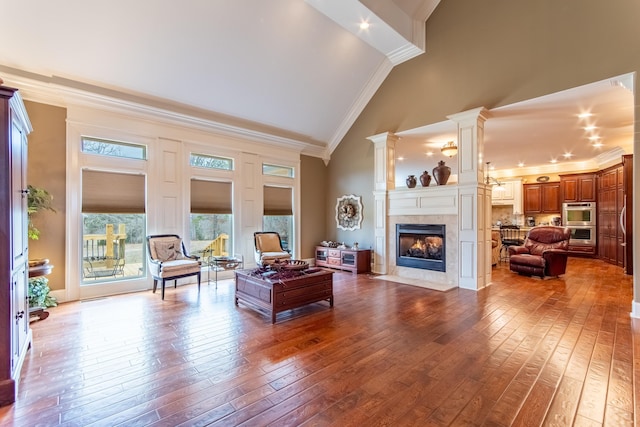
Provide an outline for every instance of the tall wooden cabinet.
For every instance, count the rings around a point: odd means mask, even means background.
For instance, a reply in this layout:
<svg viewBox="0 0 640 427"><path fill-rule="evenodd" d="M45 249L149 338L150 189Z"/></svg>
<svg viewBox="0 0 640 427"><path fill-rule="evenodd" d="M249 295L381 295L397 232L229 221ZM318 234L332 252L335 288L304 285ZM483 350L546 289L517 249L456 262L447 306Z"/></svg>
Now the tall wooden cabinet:
<svg viewBox="0 0 640 427"><path fill-rule="evenodd" d="M633 205L632 201L633 195L633 182L632 155L623 155L621 164L615 165L599 172L597 181L598 197L597 211L598 215L597 231L598 239L598 257L610 263L623 267L626 274L633 275Z"/></svg>
<svg viewBox="0 0 640 427"><path fill-rule="evenodd" d="M27 135L31 130L31 125L21 98L16 89L0 86L0 203L1 207L0 212L0 248L0 406L15 402L21 367L31 342L27 297L28 282L27 191L26 173L27 157Z"/></svg>
<svg viewBox="0 0 640 427"><path fill-rule="evenodd" d="M624 234L620 225L620 219L624 202L624 171L622 165L616 165L600 172L598 178L597 230L598 242L598 257L610 263L618 265L622 267L624 263Z"/></svg>

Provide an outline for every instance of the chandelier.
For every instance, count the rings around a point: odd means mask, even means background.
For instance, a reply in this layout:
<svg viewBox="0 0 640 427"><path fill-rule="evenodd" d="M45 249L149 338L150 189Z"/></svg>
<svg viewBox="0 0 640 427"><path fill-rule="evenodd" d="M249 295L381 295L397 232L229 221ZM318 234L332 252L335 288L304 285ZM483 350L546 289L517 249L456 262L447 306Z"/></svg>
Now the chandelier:
<svg viewBox="0 0 640 427"><path fill-rule="evenodd" d="M451 157L455 156L457 154L458 148L455 143L454 141L449 141L441 148L441 152L446 156Z"/></svg>
<svg viewBox="0 0 640 427"><path fill-rule="evenodd" d="M490 166L490 162L486 162L487 168L486 167L487 173L485 180L485 184L495 186L495 190L498 191L504 191L505 189L503 186L504 183L489 175Z"/></svg>

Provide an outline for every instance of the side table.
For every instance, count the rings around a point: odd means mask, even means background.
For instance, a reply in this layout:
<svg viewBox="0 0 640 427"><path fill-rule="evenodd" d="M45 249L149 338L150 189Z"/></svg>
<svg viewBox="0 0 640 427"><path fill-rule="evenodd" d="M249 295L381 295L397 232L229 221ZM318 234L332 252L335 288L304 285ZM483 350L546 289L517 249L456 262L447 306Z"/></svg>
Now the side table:
<svg viewBox="0 0 640 427"><path fill-rule="evenodd" d="M215 275L215 285L217 290L218 276L218 271L234 270L238 269L242 269L244 265L243 255L236 255L232 257L226 256L210 256L206 258L206 265L208 266L207 277L208 283L210 283L210 273L213 268Z"/></svg>

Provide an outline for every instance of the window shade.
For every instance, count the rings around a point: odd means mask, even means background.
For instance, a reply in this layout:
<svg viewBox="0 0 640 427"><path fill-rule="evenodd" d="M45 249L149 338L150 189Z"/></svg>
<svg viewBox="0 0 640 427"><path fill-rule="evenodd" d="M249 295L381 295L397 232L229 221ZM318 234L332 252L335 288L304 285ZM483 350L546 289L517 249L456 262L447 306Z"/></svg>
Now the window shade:
<svg viewBox="0 0 640 427"><path fill-rule="evenodd" d="M140 175L84 170L82 172L82 213L145 213L145 175Z"/></svg>
<svg viewBox="0 0 640 427"><path fill-rule="evenodd" d="M293 215L292 208L292 188L287 188L264 186L264 215L271 216L282 216Z"/></svg>
<svg viewBox="0 0 640 427"><path fill-rule="evenodd" d="M191 213L204 214L232 214L232 185L228 182L220 182L192 179L191 182Z"/></svg>

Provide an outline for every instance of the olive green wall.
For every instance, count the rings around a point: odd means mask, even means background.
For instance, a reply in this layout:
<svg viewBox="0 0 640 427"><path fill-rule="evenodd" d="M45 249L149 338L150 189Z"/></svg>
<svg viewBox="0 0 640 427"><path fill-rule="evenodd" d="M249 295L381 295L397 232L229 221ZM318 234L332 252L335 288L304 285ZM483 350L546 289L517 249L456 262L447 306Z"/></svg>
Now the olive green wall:
<svg viewBox="0 0 640 427"><path fill-rule="evenodd" d="M29 259L48 258L55 267L49 277L49 286L52 290L65 289L65 241L66 231L65 227L66 183L66 109L49 105L25 101L25 106L34 130L28 136L28 159L27 180L30 185L46 189L53 197L53 206L56 212L44 211L38 213L33 216L33 223L40 231L40 236L38 240L29 240Z"/></svg>
<svg viewBox="0 0 640 427"><path fill-rule="evenodd" d="M448 115L483 106L489 109L533 98L631 72L640 70L640 24L640 2L633 0L538 0L534 1L492 0L442 0L426 24L426 53L394 68L332 155L329 165L329 184L327 210L327 230L331 232L329 238L340 241L358 240L364 248L373 243L373 176L374 162L372 144L367 137L387 131L401 131L445 120ZM362 230L339 231L332 222L335 197L350 193L362 196L364 215ZM640 109L636 107L636 124ZM428 171L435 165L425 164Z"/></svg>
<svg viewBox="0 0 640 427"><path fill-rule="evenodd" d="M300 257L303 259L315 257L315 246L320 242L327 239L325 222L326 191L327 169L322 159L306 156L301 156L300 168L301 180L300 178L301 196L300 235L301 251Z"/></svg>

